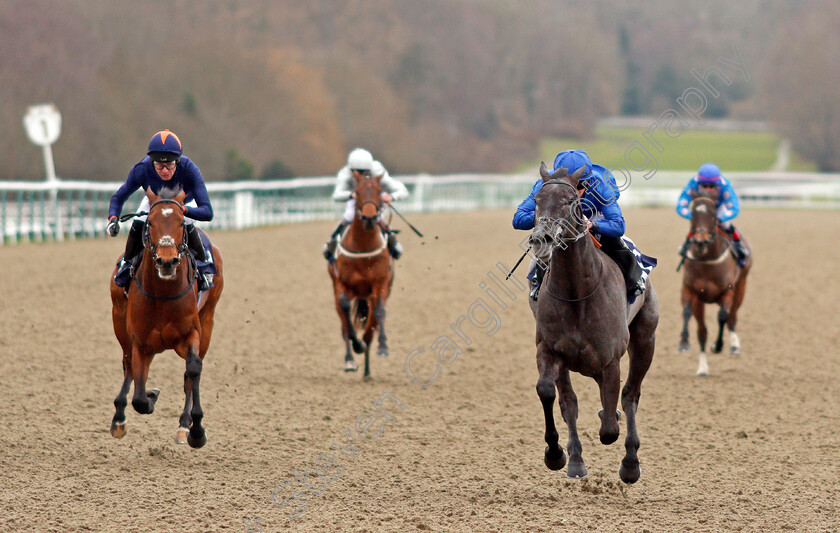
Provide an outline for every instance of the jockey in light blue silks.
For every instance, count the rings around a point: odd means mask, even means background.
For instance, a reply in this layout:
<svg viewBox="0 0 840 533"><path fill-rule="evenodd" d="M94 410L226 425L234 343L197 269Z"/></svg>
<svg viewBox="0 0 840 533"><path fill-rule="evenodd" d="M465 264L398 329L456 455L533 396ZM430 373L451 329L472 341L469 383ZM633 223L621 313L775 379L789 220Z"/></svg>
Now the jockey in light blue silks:
<svg viewBox="0 0 840 533"><path fill-rule="evenodd" d="M621 238L625 232L625 221L618 203L619 191L614 177L604 166L593 164L584 150L568 150L557 154L553 167L555 172L562 167L566 168L569 175L583 167L588 169L578 183L578 192L581 198L582 214L590 224L589 232L597 236L603 251L619 264L625 279L629 300L632 301L645 290L645 279L633 253ZM534 229L536 205L534 198L544 183L541 178L535 184L530 194L518 207L513 219L513 228L521 230ZM533 266L528 276L532 283L531 298L536 301L545 272L545 266L549 257L540 257L540 261L532 261Z"/></svg>
<svg viewBox="0 0 840 533"><path fill-rule="evenodd" d="M738 216L740 210L739 199L730 182L722 176L718 167L710 162L701 166L696 176L691 179L683 190L678 200L676 210L680 216L687 219L691 218L690 204L701 188L708 190L717 191L716 200L717 216L720 229L729 236L733 244L739 266L744 267L748 253L741 241L741 235L730 221ZM685 257L691 236L690 231L679 251L680 256Z"/></svg>

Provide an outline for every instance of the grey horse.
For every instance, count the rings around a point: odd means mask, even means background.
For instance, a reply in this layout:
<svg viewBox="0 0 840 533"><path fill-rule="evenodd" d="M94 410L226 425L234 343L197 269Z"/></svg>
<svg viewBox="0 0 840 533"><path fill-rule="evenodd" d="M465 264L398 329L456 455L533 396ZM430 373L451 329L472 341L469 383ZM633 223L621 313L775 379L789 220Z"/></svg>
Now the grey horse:
<svg viewBox="0 0 840 533"><path fill-rule="evenodd" d="M581 209L577 187L584 168L570 175L565 167L550 174L543 162L539 170L544 184L536 196L535 228L529 240L533 247L548 247L550 251L549 268L537 301L530 302L536 321L536 354L539 378L536 388L544 410L546 433L545 465L552 470L560 470L566 463L566 455L560 444L553 413L553 404L558 390L560 410L569 430L567 477L574 478L587 476L577 429L578 405L569 374L573 371L592 378L599 386L602 405L600 439L603 444L611 444L618 439L620 413L617 408L620 385L620 359L625 352L629 352L629 373L621 394L622 406L627 423L626 452L619 470L620 480L633 484L641 475L637 453L640 443L636 427L636 415L642 382L652 362L659 315L658 300L649 279L645 291L633 304L628 304L624 278L616 262L599 250L594 238L590 237Z"/></svg>

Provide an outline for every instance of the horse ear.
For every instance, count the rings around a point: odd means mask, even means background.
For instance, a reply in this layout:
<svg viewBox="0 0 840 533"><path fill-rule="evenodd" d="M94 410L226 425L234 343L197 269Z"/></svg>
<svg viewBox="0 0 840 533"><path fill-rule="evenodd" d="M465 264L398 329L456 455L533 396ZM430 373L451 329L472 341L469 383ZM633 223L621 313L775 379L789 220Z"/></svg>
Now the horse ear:
<svg viewBox="0 0 840 533"><path fill-rule="evenodd" d="M175 196L172 198L175 200L180 204L184 205L184 201L187 195L185 191L184 190L180 190L180 192Z"/></svg>
<svg viewBox="0 0 840 533"><path fill-rule="evenodd" d="M574 172L570 177L570 181L572 185L577 186L581 178L585 176L587 168L584 166Z"/></svg>
<svg viewBox="0 0 840 533"><path fill-rule="evenodd" d="M150 205L153 204L160 199L160 197L154 193L150 186L149 188L146 189L146 195L149 201Z"/></svg>
<svg viewBox="0 0 840 533"><path fill-rule="evenodd" d="M542 160L539 169L540 175L543 181L545 181L550 178L550 173L549 173L545 164Z"/></svg>

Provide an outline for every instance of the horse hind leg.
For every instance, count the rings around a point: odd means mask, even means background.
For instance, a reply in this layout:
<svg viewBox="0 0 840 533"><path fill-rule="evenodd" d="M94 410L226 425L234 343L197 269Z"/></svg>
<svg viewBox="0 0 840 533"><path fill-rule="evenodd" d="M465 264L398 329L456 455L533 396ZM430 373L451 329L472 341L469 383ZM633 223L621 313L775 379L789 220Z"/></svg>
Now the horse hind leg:
<svg viewBox="0 0 840 533"><path fill-rule="evenodd" d="M544 454L544 462L550 470L560 470L566 465L566 455L559 443L559 435L556 428L553 413L553 407L556 396L556 383L558 371L557 364L551 360L551 356L547 354L541 343L537 351L537 363L540 374L536 388L537 393L542 404L545 420L545 441L547 445Z"/></svg>
<svg viewBox="0 0 840 533"><path fill-rule="evenodd" d="M336 300L336 306L342 325L342 337L345 342L346 351L345 354L345 372L354 371L358 369L354 359L353 352L360 353L364 352L365 347L363 342L357 338L351 315L351 299L342 291Z"/></svg>
<svg viewBox="0 0 840 533"><path fill-rule="evenodd" d="M193 384L191 379L189 373L185 371L184 376L184 382L185 404L181 415L179 419L179 427L176 433L175 440L176 444L187 444L187 441L189 429L192 423L192 418L190 414L192 403L192 390Z"/></svg>
<svg viewBox="0 0 840 533"><path fill-rule="evenodd" d="M625 456L622 461L619 471L620 479L626 483L634 483L641 477L641 470L638 458L638 451L640 444L636 423L636 417L640 396L641 384L651 365L654 354L655 342L655 331L658 321L658 314L655 319L639 314L630 327L631 339L628 347L629 365L629 373L621 395L622 408L625 412L627 433L625 441Z"/></svg>
<svg viewBox="0 0 840 533"><path fill-rule="evenodd" d="M718 321L719 329L718 334L711 352L716 354L721 353L723 346L723 337L724 329L729 317L728 307L721 306L718 313Z"/></svg>
<svg viewBox="0 0 840 533"><path fill-rule="evenodd" d="M378 345L377 354L378 356L387 357L389 356L389 349L387 343L387 336L385 332L385 315L386 315L384 302L380 300L374 310L374 316L379 329L378 334Z"/></svg>
<svg viewBox="0 0 840 533"><path fill-rule="evenodd" d="M141 354L137 349L133 349L132 368L134 387L134 394L132 400L132 406L139 414L153 414L155 405L161 389L153 389L147 392L146 385L149 369L153 356Z"/></svg>
<svg viewBox="0 0 840 533"><path fill-rule="evenodd" d="M569 454L569 458L567 470L567 477L572 478L586 478L588 474L582 455L582 446L577 432L578 405L577 398L572 387L568 370L564 368L559 371L558 379L554 382L560 395L559 402L562 416L567 425L568 431L568 441L567 446Z"/></svg>

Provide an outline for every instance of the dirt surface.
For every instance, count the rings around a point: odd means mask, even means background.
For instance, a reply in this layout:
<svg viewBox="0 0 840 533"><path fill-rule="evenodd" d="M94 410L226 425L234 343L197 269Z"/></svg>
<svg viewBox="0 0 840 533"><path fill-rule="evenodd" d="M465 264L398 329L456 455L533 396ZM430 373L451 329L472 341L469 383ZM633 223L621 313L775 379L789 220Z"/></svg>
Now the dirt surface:
<svg viewBox="0 0 840 533"><path fill-rule="evenodd" d="M108 276L125 239L2 247L0 251L0 386L6 397L0 420L0 531L599 531L603 532L718 531L840 531L840 399L837 314L840 217L834 212L747 210L737 221L756 253L739 325L743 356L710 355L711 377L696 378L697 348L692 326L692 353L677 353L680 320L676 250L688 226L669 209L626 210L630 233L642 250L661 259L652 277L662 305L656 355L643 387L638 417L642 479L630 487L617 479L626 427L616 445L598 443L598 393L593 381L573 375L580 406L579 426L590 478L574 481L543 466L543 415L537 396L533 322L524 294L508 282L514 302L487 276L499 260L510 267L519 256L518 242L526 233L512 231L508 212L413 215L411 220L427 237L400 234L407 252L399 263L387 321L392 357L372 359L373 381L363 383L361 373L344 373L339 326L320 246L334 224L293 225L211 235L225 256L226 282L201 383L208 443L199 451L173 443L183 402L183 362L172 351L159 355L152 365L149 385L163 389L154 414L142 417L128 407L128 435L116 441L108 431L121 378L120 351L111 327ZM436 368L432 343L446 334L463 350L456 359ZM433 383L418 386L403 370L409 353L414 374ZM565 424L555 411L565 448ZM449 325L459 323L466 343Z"/></svg>

